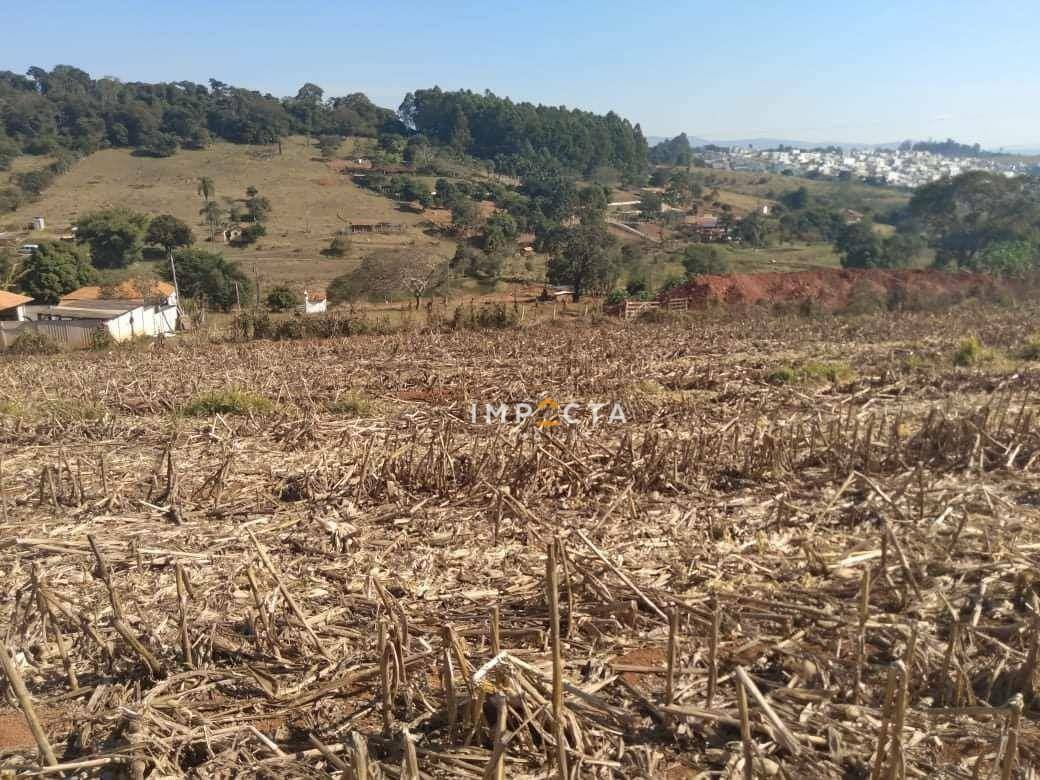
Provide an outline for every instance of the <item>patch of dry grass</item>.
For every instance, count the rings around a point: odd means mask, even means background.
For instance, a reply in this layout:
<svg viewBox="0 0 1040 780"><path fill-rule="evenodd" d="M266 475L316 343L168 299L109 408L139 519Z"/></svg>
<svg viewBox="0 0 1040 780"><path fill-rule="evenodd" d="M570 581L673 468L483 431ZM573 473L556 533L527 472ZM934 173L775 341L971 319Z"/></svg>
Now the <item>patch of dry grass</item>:
<svg viewBox="0 0 1040 780"><path fill-rule="evenodd" d="M317 149L300 136L283 140L281 156L277 146L252 146L219 142L202 151L182 150L170 158L137 157L126 149L104 149L85 158L54 182L36 203L26 204L12 214L0 215L0 225L21 226L37 215L46 218L48 230L39 236L56 236L66 231L79 214L102 208L123 206L150 214L169 213L189 222L203 248L222 251L229 259L238 261L251 276L255 267L265 286L280 283L321 289L334 277L353 268L364 254L381 247L406 245L426 246L447 257L455 250L453 244L423 233L424 216L364 189L317 158ZM203 201L196 191L200 176L210 176L216 185L216 199L243 198L247 187L256 186L272 203L267 235L256 244L242 249L205 241L209 231L199 214ZM321 255L337 229L345 227L340 218L356 222L388 221L407 225L402 235L353 236L350 253L338 259ZM154 274L154 263L141 263L135 271ZM19 168L35 163L39 158L19 158L14 163Z"/></svg>

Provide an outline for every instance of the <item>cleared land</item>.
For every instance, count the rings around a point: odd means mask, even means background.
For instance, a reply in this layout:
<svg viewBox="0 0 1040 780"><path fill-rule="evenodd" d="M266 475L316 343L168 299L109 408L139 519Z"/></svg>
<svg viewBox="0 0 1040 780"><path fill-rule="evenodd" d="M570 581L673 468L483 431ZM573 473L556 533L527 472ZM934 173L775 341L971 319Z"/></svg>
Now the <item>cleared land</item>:
<svg viewBox="0 0 1040 780"><path fill-rule="evenodd" d="M302 286L323 287L330 279L353 268L365 253L384 246L411 245L431 247L448 256L454 251L454 245L424 232L424 215L361 188L317 158L318 150L301 137L283 140L281 156L276 145L263 147L218 143L203 151L180 151L171 158L134 157L129 150L102 150L83 159L45 191L40 200L0 218L0 225L23 226L35 216L44 216L52 235L66 231L78 214L120 205L151 214L170 213L191 224L202 246L223 252L251 274L254 263L265 283L289 282ZM197 193L198 179L204 175L214 179L217 200L245 198L246 187L256 186L272 203L267 235L255 245L241 249L204 241L209 232L199 214L204 201ZM328 258L321 254L337 229L345 227L338 217L355 222L389 222L407 225L402 235L352 236L353 246L347 258ZM130 272L147 274L154 267L146 262Z"/></svg>
<svg viewBox="0 0 1040 780"><path fill-rule="evenodd" d="M495 777L543 777L561 754L580 777L740 777L746 760L759 776L837 778L879 776L1021 777L1040 760L1037 664L1040 554L1038 374L1031 328L1039 311L1029 306L851 318L781 318L761 313L582 327L572 323L498 332L408 333L319 342L209 344L182 337L161 348L1 361L0 620L57 761L117 765L136 775L327 777L366 763L373 776ZM622 402L627 421L546 429L469 422L469 404L543 399ZM1 710L0 766L29 770L38 752L16 709ZM970 330L984 346L964 348Z"/></svg>

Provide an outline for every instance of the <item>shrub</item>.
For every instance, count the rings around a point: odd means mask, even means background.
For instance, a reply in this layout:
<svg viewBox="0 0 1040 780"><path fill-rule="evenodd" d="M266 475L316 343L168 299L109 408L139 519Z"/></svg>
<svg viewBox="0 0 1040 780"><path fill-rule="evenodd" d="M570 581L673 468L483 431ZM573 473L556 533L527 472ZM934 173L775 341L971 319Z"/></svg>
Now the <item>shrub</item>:
<svg viewBox="0 0 1040 780"><path fill-rule="evenodd" d="M986 358L986 351L977 336L971 335L960 342L953 358L954 365L961 367L968 367L976 365L981 362Z"/></svg>
<svg viewBox="0 0 1040 780"><path fill-rule="evenodd" d="M293 309L301 303L300 296L293 290L286 286L282 285L273 287L269 292L266 298L267 306L271 311L280 312Z"/></svg>
<svg viewBox="0 0 1040 780"><path fill-rule="evenodd" d="M807 361L797 365L782 366L768 373L765 377L765 381L771 384L777 385L806 382L816 382L825 381L833 383L850 381L855 378L855 371L847 364L816 361Z"/></svg>
<svg viewBox="0 0 1040 780"><path fill-rule="evenodd" d="M100 420L104 415L104 408L97 402L83 399L66 398L45 401L37 405L41 413L52 418L61 424Z"/></svg>
<svg viewBox="0 0 1040 780"><path fill-rule="evenodd" d="M237 340L269 339L274 340L319 339L352 336L370 332L372 328L364 319L333 314L300 318L285 319L277 321L271 318L267 312L243 312L233 321L233 331Z"/></svg>
<svg viewBox="0 0 1040 780"><path fill-rule="evenodd" d="M116 342L114 337L107 327L98 327L91 332L88 343L89 347L92 351L106 351L112 348Z"/></svg>
<svg viewBox="0 0 1040 780"><path fill-rule="evenodd" d="M243 390L233 389L206 393L193 397L183 409L183 413L188 416L205 416L215 414L267 414L275 411L276 407L275 403L269 399Z"/></svg>
<svg viewBox="0 0 1040 780"><path fill-rule="evenodd" d="M685 316L681 311L671 310L664 308L648 308L638 314L637 318L639 322L654 324L665 324L674 323L683 320Z"/></svg>
<svg viewBox="0 0 1040 780"><path fill-rule="evenodd" d="M519 313L513 308L502 302L477 308L473 306L467 307L456 307L451 324L454 329L467 328L482 328L503 329L516 326L519 322Z"/></svg>
<svg viewBox="0 0 1040 780"><path fill-rule="evenodd" d="M770 384L777 385L788 384L797 380L797 372L792 367L782 367L769 373L765 379Z"/></svg>
<svg viewBox="0 0 1040 780"><path fill-rule="evenodd" d="M370 400L354 393L346 393L328 404L328 409L331 413L348 417L360 417L365 415L372 409L372 404Z"/></svg>
<svg viewBox="0 0 1040 780"><path fill-rule="evenodd" d="M1035 334L1025 341L1019 352L1019 356L1023 359L1033 361L1040 360L1040 334Z"/></svg>
<svg viewBox="0 0 1040 780"><path fill-rule="evenodd" d="M241 234L236 243L240 245L246 245L254 243L260 238L267 234L267 230L265 226L262 222L255 222L242 229Z"/></svg>
<svg viewBox="0 0 1040 780"><path fill-rule="evenodd" d="M58 343L46 335L33 330L25 330L17 336L8 349L9 354L22 355L49 355L56 354L62 350Z"/></svg>
<svg viewBox="0 0 1040 780"><path fill-rule="evenodd" d="M671 291L684 285L686 280L679 276L671 276L664 282L658 292L659 295L663 295Z"/></svg>
<svg viewBox="0 0 1040 780"><path fill-rule="evenodd" d="M346 236L338 235L333 237L328 247L321 253L327 256L334 257L343 257L347 255L351 247L351 242Z"/></svg>

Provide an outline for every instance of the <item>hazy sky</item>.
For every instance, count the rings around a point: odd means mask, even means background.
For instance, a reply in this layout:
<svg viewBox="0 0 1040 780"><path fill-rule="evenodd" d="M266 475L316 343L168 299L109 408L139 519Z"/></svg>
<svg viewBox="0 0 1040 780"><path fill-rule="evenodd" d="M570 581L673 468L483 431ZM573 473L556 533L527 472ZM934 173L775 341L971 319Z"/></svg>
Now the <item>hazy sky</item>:
<svg viewBox="0 0 1040 780"><path fill-rule="evenodd" d="M287 96L308 80L321 85L329 95L363 91L379 104L397 108L405 92L424 87L485 89L518 99L618 113L640 123L647 135L673 135L681 131L714 138L769 136L819 141L880 142L948 136L989 147L1040 144L1040 0L844 0L736 0L717 2L579 0L510 2L291 2L199 0L157 3L86 0L77 3L0 0L0 68L23 73L30 65L73 64L92 73L130 80L217 80Z"/></svg>

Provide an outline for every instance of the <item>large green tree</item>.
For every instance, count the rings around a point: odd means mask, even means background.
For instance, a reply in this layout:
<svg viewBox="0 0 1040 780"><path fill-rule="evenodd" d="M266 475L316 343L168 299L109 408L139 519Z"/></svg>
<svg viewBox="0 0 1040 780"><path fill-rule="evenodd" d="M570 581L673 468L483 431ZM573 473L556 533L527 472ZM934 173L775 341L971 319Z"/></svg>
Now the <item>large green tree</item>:
<svg viewBox="0 0 1040 780"><path fill-rule="evenodd" d="M192 245L196 240L190 227L180 219L168 214L162 214L151 219L145 239L146 244L163 247L169 255L175 249Z"/></svg>
<svg viewBox="0 0 1040 780"><path fill-rule="evenodd" d="M618 240L608 232L605 225L593 223L558 230L550 242L552 255L547 265L547 277L550 283L571 286L574 291L573 297L576 301L586 292L608 288L617 280L621 257Z"/></svg>
<svg viewBox="0 0 1040 780"><path fill-rule="evenodd" d="M910 234L896 234L884 238L875 230L873 222L869 219L864 219L858 222L846 225L840 232L835 241L835 251L841 254L842 267L859 269L882 268L898 268L908 266L921 247L916 237Z"/></svg>
<svg viewBox="0 0 1040 780"><path fill-rule="evenodd" d="M77 242L89 244L92 263L99 268L122 268L140 260L149 223L149 216L123 208L114 208L86 214L78 218L75 224Z"/></svg>
<svg viewBox="0 0 1040 780"><path fill-rule="evenodd" d="M686 247L681 255L680 259L688 275L717 274L729 273L729 264L726 258L718 248L709 244L693 244Z"/></svg>
<svg viewBox="0 0 1040 780"><path fill-rule="evenodd" d="M936 249L936 265L969 268L976 268L976 257L990 246L1007 241L1028 240L1040 233L1040 188L1032 177L1007 177L1000 174L982 171L972 171L952 178L944 178L919 188L910 201L910 214L922 228L930 244Z"/></svg>
<svg viewBox="0 0 1040 780"><path fill-rule="evenodd" d="M43 242L21 263L16 282L17 289L40 304L57 304L61 297L81 287L96 282L97 274L90 262L87 251L84 247L66 242Z"/></svg>
<svg viewBox="0 0 1040 780"><path fill-rule="evenodd" d="M174 259L180 292L185 297L207 302L212 307L227 311L239 300L250 301L252 286L248 278L238 265L229 261L221 254L195 248L186 248L175 252ZM169 267L163 266L159 270L168 281L172 280Z"/></svg>

